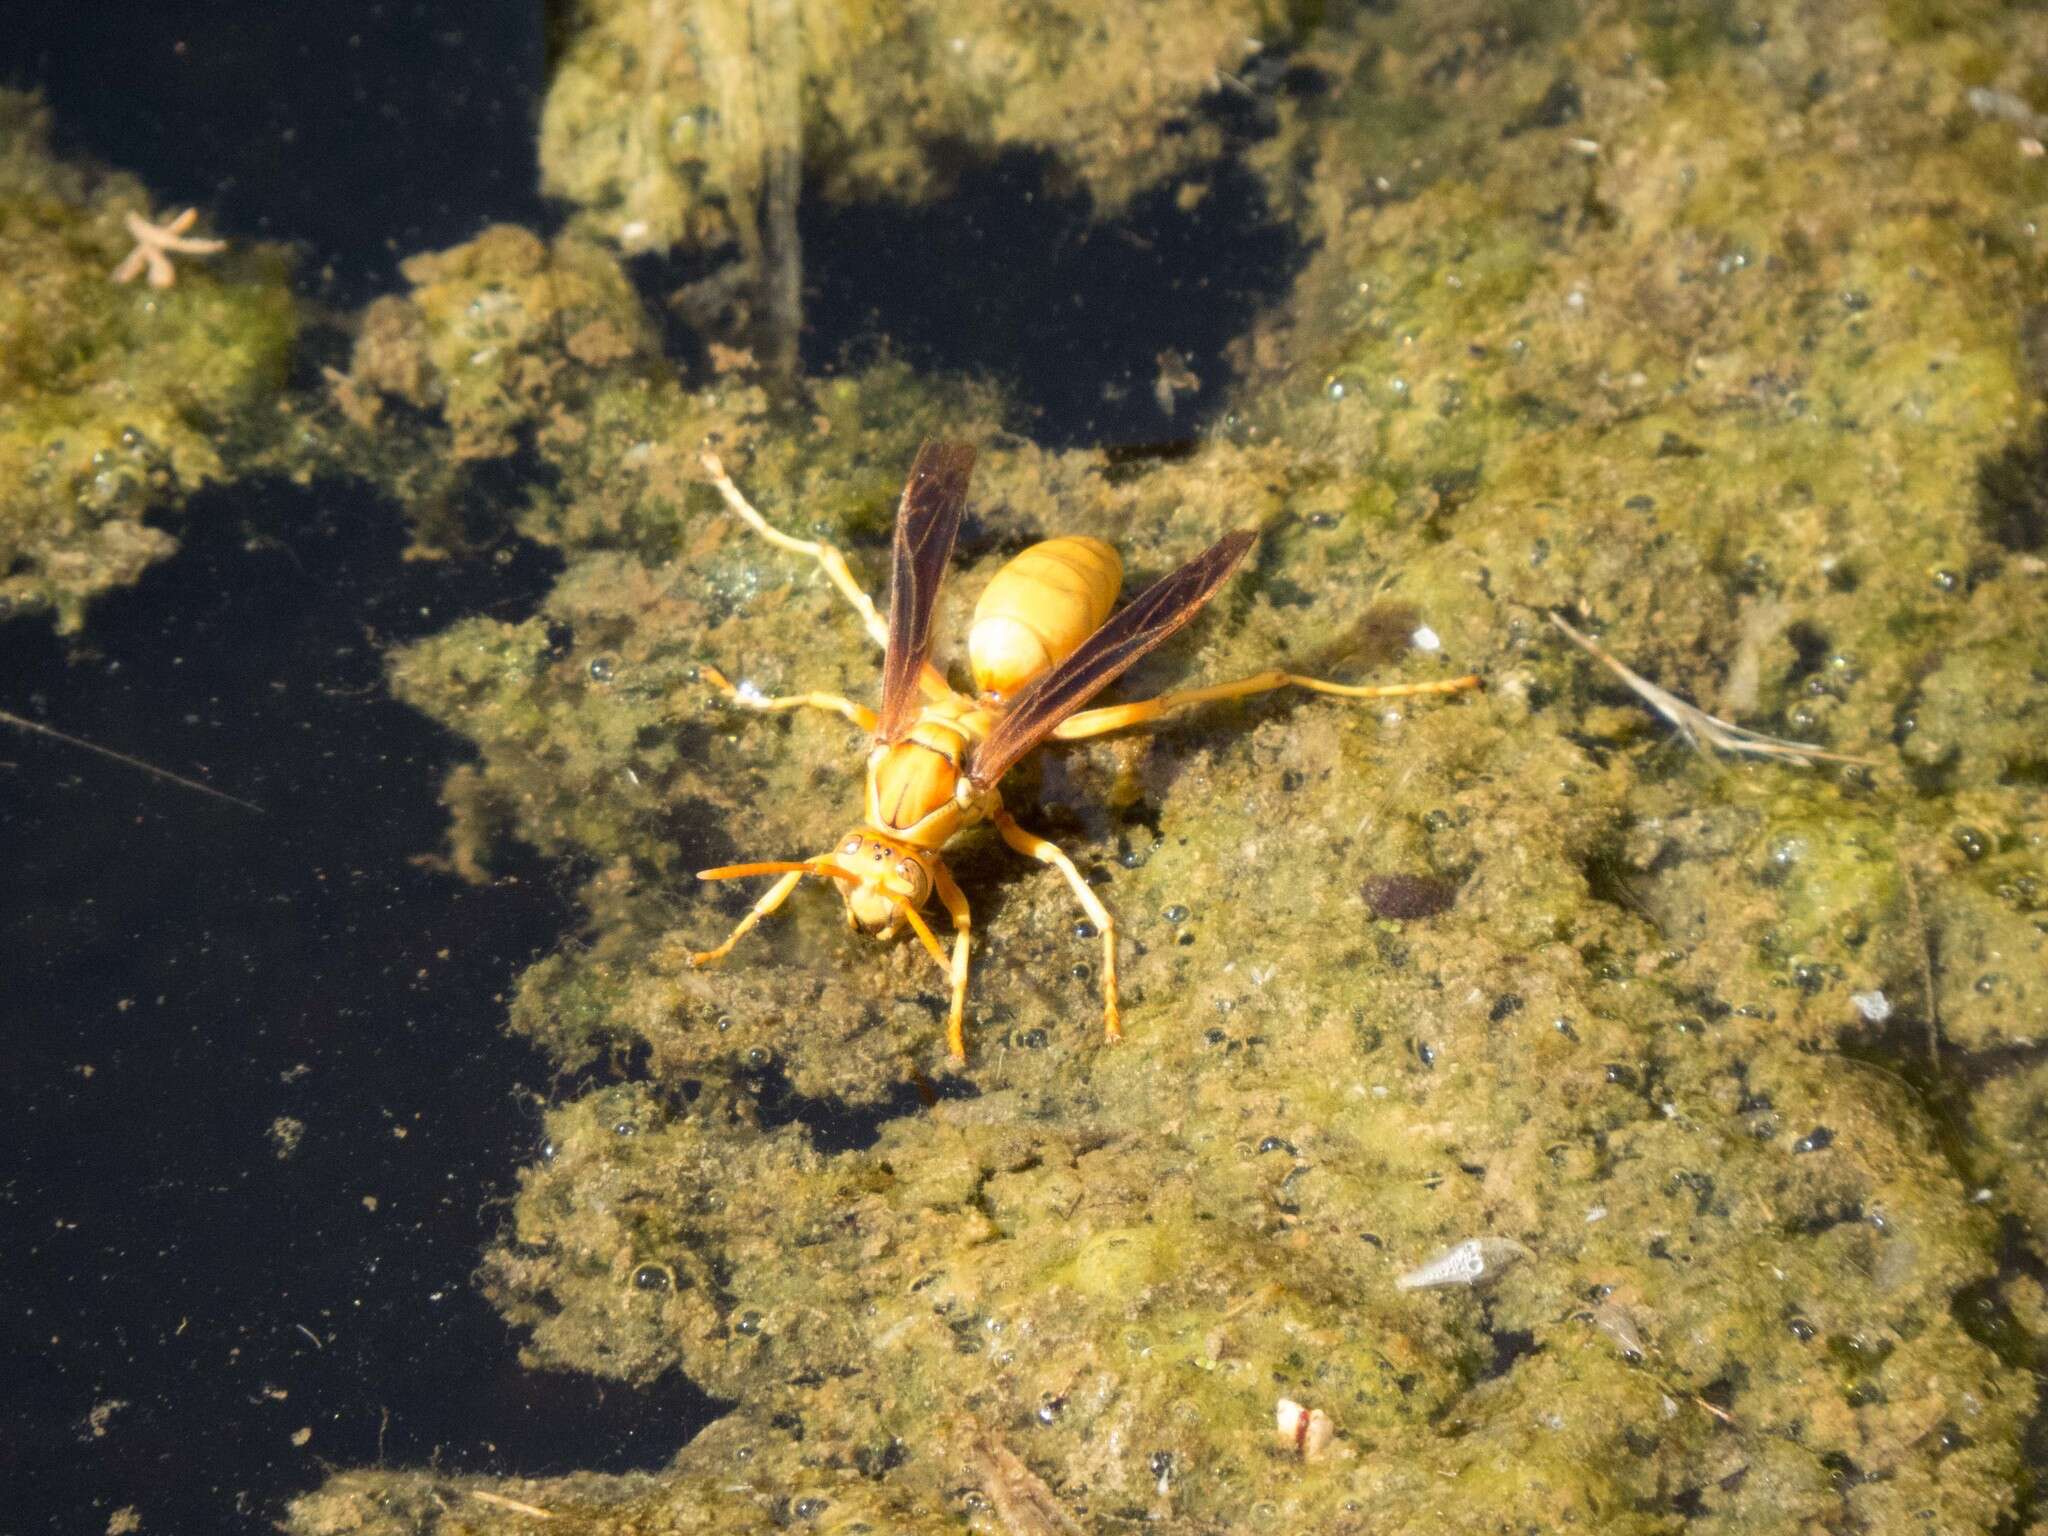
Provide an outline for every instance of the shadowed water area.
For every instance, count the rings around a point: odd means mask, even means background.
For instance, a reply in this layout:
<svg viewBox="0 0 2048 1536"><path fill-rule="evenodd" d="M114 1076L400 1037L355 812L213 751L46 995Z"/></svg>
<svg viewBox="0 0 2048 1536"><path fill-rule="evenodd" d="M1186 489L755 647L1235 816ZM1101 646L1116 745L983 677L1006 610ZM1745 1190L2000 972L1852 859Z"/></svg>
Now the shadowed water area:
<svg viewBox="0 0 2048 1536"><path fill-rule="evenodd" d="M5 745L18 1032L15 1381L7 1446L43 1529L566 1530L2032 1532L2042 1460L2048 875L2041 249L2048 26L2023 7L1363 7L1277 17L1236 6L905 9L590 0L517 22L378 10L234 39L269 90L292 46L350 61L240 135L144 65L118 110L88 104L89 48L45 19L0 105L0 570L12 711L257 803L260 814L18 732ZM1374 701L1271 691L1032 753L1001 785L1018 820L1062 846L1113 916L1125 1040L1103 1043L1103 937L1058 875L973 826L944 850L974 915L964 1063L943 1047L949 980L916 943L851 933L829 881L809 881L716 967L697 964L767 886L696 880L705 866L820 854L859 820L864 736L831 712L750 713L709 684L876 701L881 654L818 567L752 532L706 479L707 443L771 526L834 544L878 601L906 468L926 437L979 449L932 660L960 687L974 599L1034 539L1084 533L1119 549L1130 594L1237 528L1257 546L1196 619L1103 695L1132 700L1279 668L1345 683L1485 688ZM130 229L193 201L229 244L156 290L108 284ZM338 91L364 103L362 152L256 172L331 138ZM218 76L230 43L173 25L168 54Z"/></svg>

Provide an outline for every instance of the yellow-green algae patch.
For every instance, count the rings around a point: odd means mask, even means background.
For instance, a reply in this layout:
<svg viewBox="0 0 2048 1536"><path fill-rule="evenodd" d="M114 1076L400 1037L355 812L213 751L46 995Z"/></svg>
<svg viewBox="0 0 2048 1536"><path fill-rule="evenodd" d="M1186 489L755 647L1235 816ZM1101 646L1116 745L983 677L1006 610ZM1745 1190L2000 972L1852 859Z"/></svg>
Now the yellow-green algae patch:
<svg viewBox="0 0 2048 1536"><path fill-rule="evenodd" d="M569 1065L614 1052L636 1076L558 1106L482 1282L542 1362L641 1381L675 1368L737 1406L658 1475L485 1484L425 1475L345 1474L294 1509L300 1531L503 1530L543 1507L560 1530L1003 1530L968 1440L985 1431L1042 1477L1082 1528L1184 1531L1997 1531L2026 1518L2042 1304L2029 1232L2048 1219L2041 1176L2044 580L2038 460L2041 165L1968 91L2030 92L2048 37L2038 17L1805 5L1679 18L1660 8L1437 8L1327 20L1300 56L1330 87L1295 95L1262 161L1318 248L1293 291L1241 344L1249 383L1194 456L1160 464L1045 452L997 430L1000 403L886 367L826 385L802 415L733 386L688 392L623 359L583 370L579 411L556 421L552 385L514 413L560 476L523 516L569 563L534 621L468 623L395 659L399 690L481 746L448 792L466 865L504 828L588 869L588 930L523 978L512 1018ZM968 1067L944 1060L942 978L920 951L848 935L829 890L807 890L717 971L683 963L735 922L751 893L691 881L704 864L820 851L856 817L860 738L835 717L738 715L693 677L706 661L765 690L872 691L877 659L852 613L805 563L763 547L693 477L708 436L771 520L842 543L877 590L894 488L925 431L976 435L985 448L942 627L950 663L977 585L1024 542L1060 530L1113 538L1138 583L1235 525L1265 528L1258 554L1195 625L1119 685L1125 697L1284 663L1393 681L1483 671L1485 696L1372 705L1273 697L1046 754L1006 787L1021 819L1068 845L1121 921L1127 1040L1102 1046L1092 942L1060 881L976 833L952 851L977 921ZM1732 719L1871 759L1867 771L1700 759L1543 622L1558 607L1655 680ZM1487 1288L1401 1290L1395 1281L1455 1243L1488 1237L1525 1253ZM1377 918L1363 882L1391 873L1456 892L1446 912ZM1274 1437L1279 1397L1325 1411L1336 1440L1306 1460ZM454 402L472 361L451 347L431 365Z"/></svg>
<svg viewBox="0 0 2048 1536"><path fill-rule="evenodd" d="M984 0L935 6L882 6L827 0L717 0L686 5L629 0L578 0L558 18L558 49L541 124L540 155L545 190L579 204L591 225L630 250L738 242L753 254L768 159L794 137L812 189L827 198L928 197L970 156L1020 149L1040 150L1109 210L1221 149L1221 134L1192 110L1292 31L1283 9L1236 0L1201 0L1169 6L1106 6L1060 1L1024 7ZM770 43L789 31L800 40L791 48Z"/></svg>
<svg viewBox="0 0 2048 1536"><path fill-rule="evenodd" d="M62 630L77 630L93 595L129 581L177 547L174 534L144 517L174 510L194 489L225 476L275 434L278 406L297 322L283 264L274 253L229 253L204 259L175 257L177 280L168 288L112 283L110 275L135 244L123 216L165 217L133 176L57 160L50 151L48 113L34 97L0 90L0 612L49 612Z"/></svg>

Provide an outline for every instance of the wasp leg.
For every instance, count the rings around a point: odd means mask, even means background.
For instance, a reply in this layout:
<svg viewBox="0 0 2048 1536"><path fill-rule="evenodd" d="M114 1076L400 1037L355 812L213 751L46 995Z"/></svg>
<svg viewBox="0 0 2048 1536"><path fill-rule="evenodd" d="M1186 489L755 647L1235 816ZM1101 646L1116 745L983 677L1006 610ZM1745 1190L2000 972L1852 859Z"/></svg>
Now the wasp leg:
<svg viewBox="0 0 2048 1536"><path fill-rule="evenodd" d="M1299 687L1323 694L1356 699L1378 699L1456 693L1481 687L1481 680L1473 675L1424 683L1380 686L1344 685L1274 670L1226 683L1163 694L1152 699L1082 711L1071 716L1051 733L1056 740L1081 739L1148 722L1197 704L1244 697L1287 687Z"/></svg>
<svg viewBox="0 0 2048 1536"><path fill-rule="evenodd" d="M799 540L772 527L750 504L725 471L718 456L708 451L700 454L700 462L731 511L747 525L777 547L815 559L831 581L855 608L874 643L887 650L888 626L865 591L857 584L841 552L827 542ZM954 692L928 660L920 672L920 685L927 697L945 698ZM873 730L872 719L864 728Z"/></svg>
<svg viewBox="0 0 2048 1536"><path fill-rule="evenodd" d="M711 965L723 959L743 936L759 923L761 919L775 912L787 899L807 873L814 872L807 868L788 872L759 899L722 944L709 951L691 953L687 957L688 964L693 968Z"/></svg>
<svg viewBox="0 0 2048 1536"><path fill-rule="evenodd" d="M1061 870L1082 907L1099 931L1104 944L1103 988L1106 1040L1113 1043L1122 1038L1116 972L1116 944L1114 924L1109 913L1067 855L1053 842L1026 831L1000 806L990 814L1002 838L1016 851Z"/></svg>
<svg viewBox="0 0 2048 1536"><path fill-rule="evenodd" d="M953 923L954 939L951 966L951 998L947 1037L949 1051L955 1060L964 1063L966 1056L964 1041L964 1007L968 982L971 916L968 902L944 864L934 860L934 886Z"/></svg>
<svg viewBox="0 0 2048 1536"><path fill-rule="evenodd" d="M872 734L877 728L877 717L867 708L840 696L818 693L811 693L771 698L739 689L716 668L704 664L700 670L706 680L725 694L730 701L739 706L764 711L784 711L807 707L820 708L840 714L863 731Z"/></svg>
<svg viewBox="0 0 2048 1536"><path fill-rule="evenodd" d="M836 587L856 609L875 644L887 648L887 626L871 600L854 579L841 553L829 543L797 539L772 527L746 499L726 473L718 456L708 451L700 454L700 462L729 509L752 529L778 548L815 559Z"/></svg>

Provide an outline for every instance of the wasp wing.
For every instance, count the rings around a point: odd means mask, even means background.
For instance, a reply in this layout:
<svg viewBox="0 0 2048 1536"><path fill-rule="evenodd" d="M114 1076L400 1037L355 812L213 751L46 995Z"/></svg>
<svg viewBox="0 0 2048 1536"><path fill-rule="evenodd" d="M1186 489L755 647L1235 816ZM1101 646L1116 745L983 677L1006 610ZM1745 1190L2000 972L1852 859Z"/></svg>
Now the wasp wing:
<svg viewBox="0 0 2048 1536"><path fill-rule="evenodd" d="M1029 686L975 749L967 767L975 787L987 790L1070 715L1151 650L1182 628L1221 585L1254 542L1257 534L1248 530L1232 533L1171 574L1152 584L1110 619L1061 664Z"/></svg>
<svg viewBox="0 0 2048 1536"><path fill-rule="evenodd" d="M976 450L969 444L927 442L920 447L902 496L894 532L888 627L878 731L883 741L899 741L916 721L921 701L920 676L929 653L936 600L957 534Z"/></svg>

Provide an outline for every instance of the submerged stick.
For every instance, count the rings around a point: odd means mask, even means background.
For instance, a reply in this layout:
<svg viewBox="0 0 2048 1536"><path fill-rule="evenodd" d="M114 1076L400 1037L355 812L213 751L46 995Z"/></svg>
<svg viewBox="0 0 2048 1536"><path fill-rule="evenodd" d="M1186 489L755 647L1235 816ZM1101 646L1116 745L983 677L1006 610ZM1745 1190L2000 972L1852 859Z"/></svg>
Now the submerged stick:
<svg viewBox="0 0 2048 1536"><path fill-rule="evenodd" d="M1804 767L1818 760L1872 767L1869 759L1831 752L1818 747L1746 729L1713 716L1651 682L1620 662L1554 612L1549 614L1551 622L1572 641L1614 673L1678 731L1691 747L1704 753L1707 745L1722 751L1770 757Z"/></svg>
<svg viewBox="0 0 2048 1536"><path fill-rule="evenodd" d="M157 766L146 761L0 709L0 722L25 732L43 736L90 752L192 791L234 804L257 814L266 814L261 806L196 780Z"/></svg>

